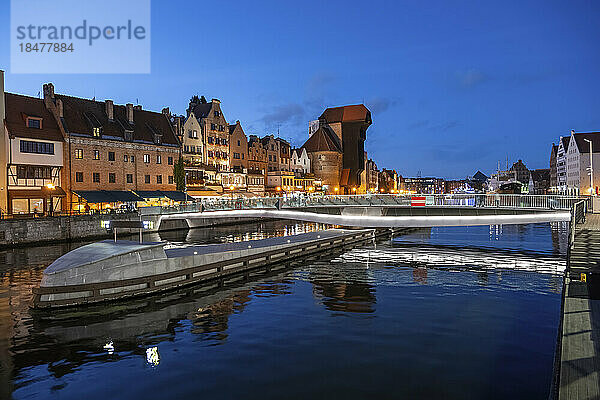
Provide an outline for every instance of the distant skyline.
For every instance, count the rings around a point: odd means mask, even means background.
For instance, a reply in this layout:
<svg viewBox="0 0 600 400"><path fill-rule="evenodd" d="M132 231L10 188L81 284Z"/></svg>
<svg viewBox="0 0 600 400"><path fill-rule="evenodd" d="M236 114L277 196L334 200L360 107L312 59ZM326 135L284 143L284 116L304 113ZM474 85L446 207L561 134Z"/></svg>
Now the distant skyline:
<svg viewBox="0 0 600 400"><path fill-rule="evenodd" d="M0 69L6 70L6 91L37 96L45 82L53 82L58 93L102 100L111 99L118 103L138 102L146 109L158 111L167 106L176 114L184 114L190 97L194 95L220 99L227 121L240 120L247 135L279 134L298 147L308 138L308 122L317 118L326 107L363 103L372 111L373 123L367 133L366 150L381 168L396 169L402 176L435 176L461 179L480 170L489 176L500 162L523 160L530 169L548 168L551 143L574 131L600 131L600 49L597 24L600 3L592 1L448 2L444 1L416 2L294 2L268 1L246 2L214 2L152 1L152 73L124 75L11 74L9 54L9 0L0 0L0 35Z"/></svg>

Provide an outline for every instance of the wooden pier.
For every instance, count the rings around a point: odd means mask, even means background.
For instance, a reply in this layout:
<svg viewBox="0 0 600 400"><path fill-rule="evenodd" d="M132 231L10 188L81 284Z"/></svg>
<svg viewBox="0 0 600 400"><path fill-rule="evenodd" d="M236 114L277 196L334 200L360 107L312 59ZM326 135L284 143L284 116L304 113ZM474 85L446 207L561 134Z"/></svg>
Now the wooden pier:
<svg viewBox="0 0 600 400"><path fill-rule="evenodd" d="M575 226L574 237L569 251L567 268L563 293L562 313L557 350L556 380L552 396L561 400L574 399L600 399L600 214L587 214L584 223Z"/></svg>

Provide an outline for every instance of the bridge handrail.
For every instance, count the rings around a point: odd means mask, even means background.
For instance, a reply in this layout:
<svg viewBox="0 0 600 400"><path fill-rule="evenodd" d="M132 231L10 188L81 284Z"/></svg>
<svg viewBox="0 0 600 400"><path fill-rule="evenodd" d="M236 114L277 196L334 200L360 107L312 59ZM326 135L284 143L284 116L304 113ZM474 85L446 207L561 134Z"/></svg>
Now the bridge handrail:
<svg viewBox="0 0 600 400"><path fill-rule="evenodd" d="M240 209L265 209L346 206L350 207L365 206L435 207L472 207L495 208L519 208L561 210L571 210L576 203L582 203L587 207L591 206L591 197L548 195L489 194L383 194L375 193L363 195L313 195L298 197L271 197L237 198L214 197L198 199L191 203L172 206L165 206L145 207L138 209L141 215L150 215Z"/></svg>
<svg viewBox="0 0 600 400"><path fill-rule="evenodd" d="M571 211L571 219L569 229L569 248L571 248L574 243L576 227L577 224L584 223L586 215L588 204L584 199L575 203Z"/></svg>

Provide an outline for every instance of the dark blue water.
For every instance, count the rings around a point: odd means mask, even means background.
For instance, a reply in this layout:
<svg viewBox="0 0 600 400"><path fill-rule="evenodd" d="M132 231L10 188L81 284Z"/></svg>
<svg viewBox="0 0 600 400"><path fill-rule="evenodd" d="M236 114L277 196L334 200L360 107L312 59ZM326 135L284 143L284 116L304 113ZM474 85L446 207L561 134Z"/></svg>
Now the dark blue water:
<svg viewBox="0 0 600 400"><path fill-rule="evenodd" d="M0 385L15 398L103 399L270 398L343 398L546 399L550 386L559 315L562 274L552 269L565 262L560 250L564 238L558 226L538 225L521 230L503 229L499 237L490 235L491 229L441 228L310 261L301 261L280 272L216 289L189 288L178 292L101 307L63 312L33 313L26 307L29 287L36 285L43 267L28 268L17 263L1 272L0 291ZM242 227L216 229L205 236L199 233L170 237L170 240L199 242L237 240L245 234ZM313 225L272 223L252 227L268 235L292 229L314 229ZM424 263L420 251L438 252L440 244L448 262ZM548 265L548 273L540 273L529 267L538 258ZM504 263L507 257L515 260L515 269ZM399 261L417 253L418 261ZM467 236L471 249L461 249Z"/></svg>

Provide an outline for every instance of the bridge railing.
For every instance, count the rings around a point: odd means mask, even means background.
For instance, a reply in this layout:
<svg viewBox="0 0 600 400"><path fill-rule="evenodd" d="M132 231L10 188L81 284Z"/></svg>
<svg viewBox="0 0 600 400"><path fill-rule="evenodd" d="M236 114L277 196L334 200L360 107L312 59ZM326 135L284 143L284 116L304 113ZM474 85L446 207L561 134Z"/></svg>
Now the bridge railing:
<svg viewBox="0 0 600 400"><path fill-rule="evenodd" d="M365 195L332 195L328 196L316 195L297 197L228 198L222 197L209 197L195 200L193 203L170 206L145 207L138 209L141 215L152 215L208 211L243 209L263 209L354 206L386 206L409 207L471 207L494 208L514 208L560 210L572 210L575 203L582 202L587 208L591 207L591 199L587 197L548 195L479 194L478 194L369 194Z"/></svg>
<svg viewBox="0 0 600 400"><path fill-rule="evenodd" d="M288 199L284 200L283 207L316 207L339 206L411 206L456 207L521 208L544 209L570 210L576 202L584 200L588 205L590 199L574 196L540 195L485 194L413 194L409 195L379 194L365 195L348 195L316 196Z"/></svg>

